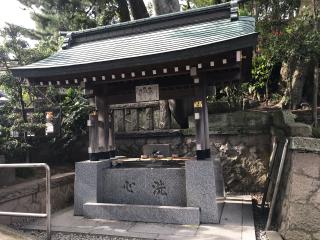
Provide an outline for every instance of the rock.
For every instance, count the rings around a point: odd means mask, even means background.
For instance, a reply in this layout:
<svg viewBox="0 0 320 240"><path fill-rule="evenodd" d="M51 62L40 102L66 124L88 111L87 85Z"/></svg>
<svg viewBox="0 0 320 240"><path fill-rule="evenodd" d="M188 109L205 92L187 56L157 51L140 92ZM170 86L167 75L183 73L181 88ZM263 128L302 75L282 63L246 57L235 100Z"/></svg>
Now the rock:
<svg viewBox="0 0 320 240"><path fill-rule="evenodd" d="M291 123L287 124L287 132L289 136L293 136L310 137L312 136L312 127L309 125L302 123Z"/></svg>
<svg viewBox="0 0 320 240"><path fill-rule="evenodd" d="M315 205L316 205L317 208L320 209L320 192L318 189L317 193L316 191L312 197L311 197L310 201ZM320 234L319 235L320 237Z"/></svg>
<svg viewBox="0 0 320 240"><path fill-rule="evenodd" d="M310 235L302 231L289 231L285 234L284 238L287 240L310 240L312 239Z"/></svg>
<svg viewBox="0 0 320 240"><path fill-rule="evenodd" d="M283 111L277 111L273 113L273 125L277 127L282 128L286 126L287 124L291 123L295 123L296 115L290 112L292 111L285 110L281 110Z"/></svg>
<svg viewBox="0 0 320 240"><path fill-rule="evenodd" d="M320 231L314 234L313 235L313 239L316 240L320 240Z"/></svg>
<svg viewBox="0 0 320 240"><path fill-rule="evenodd" d="M273 125L278 128L283 129L288 136L294 136L311 137L312 135L312 128L310 125L302 123L296 122L295 121L296 117L297 116L290 112L292 111L277 111L273 113Z"/></svg>

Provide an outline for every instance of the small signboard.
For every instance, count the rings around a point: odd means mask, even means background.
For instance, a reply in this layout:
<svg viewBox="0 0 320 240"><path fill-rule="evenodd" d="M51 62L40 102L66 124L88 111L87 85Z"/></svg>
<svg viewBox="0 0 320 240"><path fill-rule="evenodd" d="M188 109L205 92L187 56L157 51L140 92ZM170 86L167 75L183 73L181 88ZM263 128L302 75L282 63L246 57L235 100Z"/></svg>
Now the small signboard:
<svg viewBox="0 0 320 240"><path fill-rule="evenodd" d="M202 108L202 101L195 101L194 104L194 108Z"/></svg>
<svg viewBox="0 0 320 240"><path fill-rule="evenodd" d="M159 85L157 84L152 84L154 85L150 85L136 86L136 102L156 101L159 100Z"/></svg>

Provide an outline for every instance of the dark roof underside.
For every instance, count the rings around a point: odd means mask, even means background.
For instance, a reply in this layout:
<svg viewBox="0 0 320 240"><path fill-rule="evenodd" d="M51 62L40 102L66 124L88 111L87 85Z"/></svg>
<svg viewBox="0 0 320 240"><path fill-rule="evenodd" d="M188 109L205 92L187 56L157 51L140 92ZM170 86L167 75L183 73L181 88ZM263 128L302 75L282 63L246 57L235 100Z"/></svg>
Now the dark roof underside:
<svg viewBox="0 0 320 240"><path fill-rule="evenodd" d="M255 46L257 36L254 19L249 17L241 17L236 21L232 21L228 18L201 22L197 22L190 24L145 32L133 34L108 37L101 39L74 44L65 50L61 50L55 54L41 61L25 66L11 69L16 76L31 78L38 77L61 76L67 74L72 74L97 71L104 71L126 67L131 67L182 60L211 55ZM75 32L75 35L89 35L90 39L90 30L81 34Z"/></svg>

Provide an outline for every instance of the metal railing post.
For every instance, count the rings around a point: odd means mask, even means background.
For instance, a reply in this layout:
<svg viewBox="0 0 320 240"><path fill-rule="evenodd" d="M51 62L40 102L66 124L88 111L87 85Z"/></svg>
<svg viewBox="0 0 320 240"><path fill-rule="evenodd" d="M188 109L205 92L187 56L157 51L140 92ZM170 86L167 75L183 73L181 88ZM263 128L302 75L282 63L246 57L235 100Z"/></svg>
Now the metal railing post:
<svg viewBox="0 0 320 240"><path fill-rule="evenodd" d="M51 240L51 177L50 168L46 163L45 169L46 167L46 204L47 222L47 236L48 240Z"/></svg>
<svg viewBox="0 0 320 240"><path fill-rule="evenodd" d="M47 222L46 226L47 232L47 240L51 240L51 182L50 167L45 163L20 163L18 164L0 164L0 168L37 168L41 167L45 168L46 172L46 213L35 213L15 212L6 212L0 211L0 216L11 216L16 217L20 216L25 217L32 217L47 218Z"/></svg>

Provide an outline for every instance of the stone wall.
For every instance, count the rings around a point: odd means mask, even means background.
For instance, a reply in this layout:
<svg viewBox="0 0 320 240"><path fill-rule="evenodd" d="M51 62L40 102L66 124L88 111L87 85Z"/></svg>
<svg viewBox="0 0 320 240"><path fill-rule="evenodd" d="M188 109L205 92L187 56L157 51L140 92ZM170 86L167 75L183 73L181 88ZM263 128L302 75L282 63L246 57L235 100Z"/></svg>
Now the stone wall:
<svg viewBox="0 0 320 240"><path fill-rule="evenodd" d="M241 112L209 115L209 122L210 138L212 155L218 156L222 162L225 182L227 191L241 192L258 191L262 190L268 168L271 145L270 129L272 122L271 115L263 112L249 112L243 111ZM120 154L132 157L136 157L142 155L142 148L144 144L165 143L170 143L172 154L178 154L181 156L194 156L196 146L194 124L191 116L189 119L189 129L177 130L164 130L131 132L120 132L116 133L116 144Z"/></svg>
<svg viewBox="0 0 320 240"><path fill-rule="evenodd" d="M36 213L45 212L46 205L45 196L45 180L43 179L33 181L15 185L7 188L2 188L0 191L0 211L25 212L31 212ZM51 200L52 212L62 209L73 204L74 173L66 173L53 176L51 180ZM0 224L9 224L23 222L28 221L28 218L16 217L10 217L0 216Z"/></svg>
<svg viewBox="0 0 320 240"><path fill-rule="evenodd" d="M14 168L9 168L3 169L5 168L0 168L0 187L10 185L13 183L14 183L15 179L16 172ZM0 154L0 164L5 164L6 162L5 156Z"/></svg>
<svg viewBox="0 0 320 240"><path fill-rule="evenodd" d="M276 219L279 226L279 231L285 240L295 240L299 239L308 240L320 240L320 152L320 139L296 137L290 139L289 148L282 178L281 185L276 207L274 219Z"/></svg>

